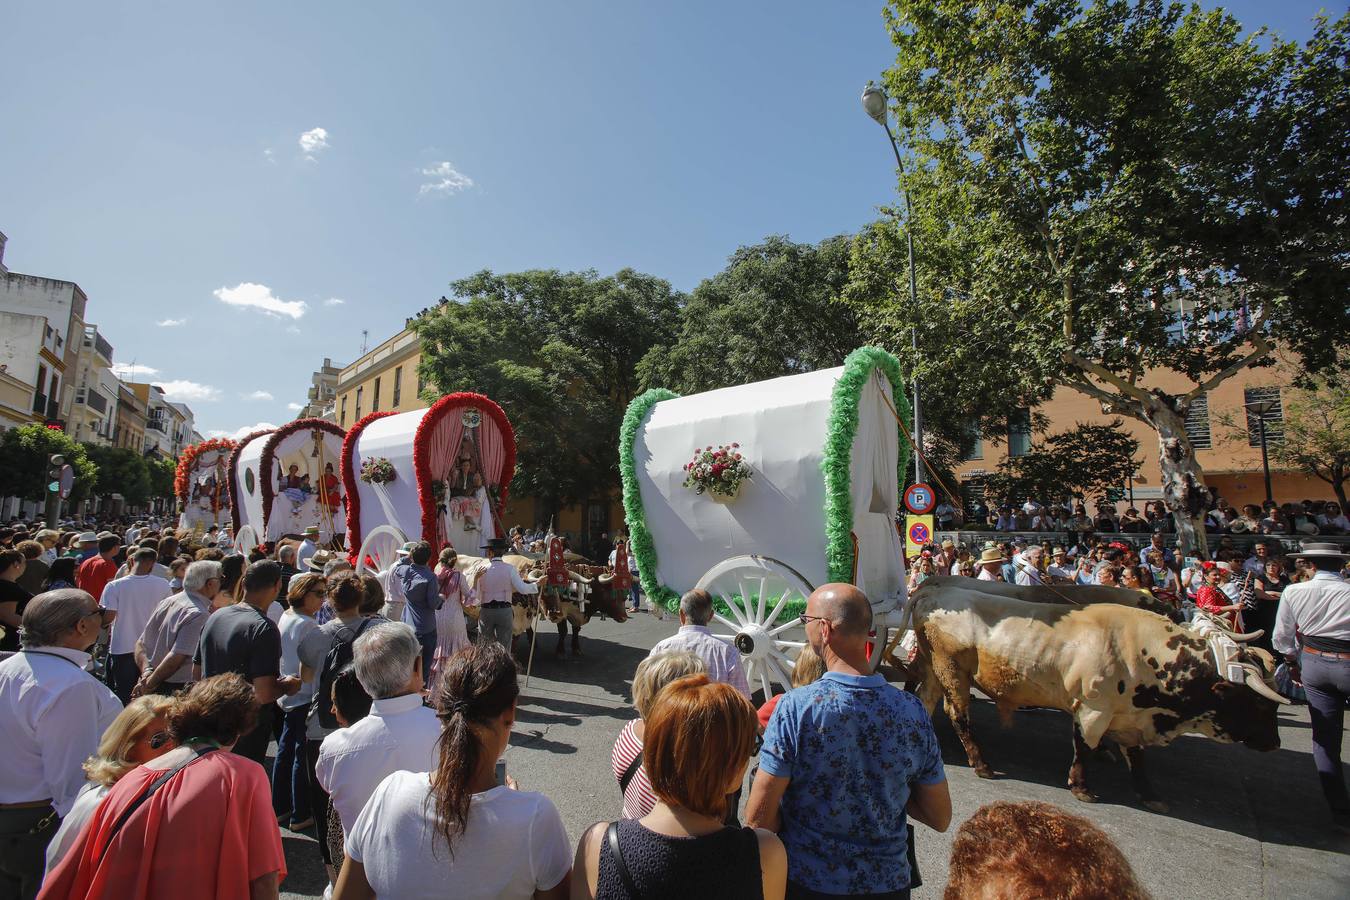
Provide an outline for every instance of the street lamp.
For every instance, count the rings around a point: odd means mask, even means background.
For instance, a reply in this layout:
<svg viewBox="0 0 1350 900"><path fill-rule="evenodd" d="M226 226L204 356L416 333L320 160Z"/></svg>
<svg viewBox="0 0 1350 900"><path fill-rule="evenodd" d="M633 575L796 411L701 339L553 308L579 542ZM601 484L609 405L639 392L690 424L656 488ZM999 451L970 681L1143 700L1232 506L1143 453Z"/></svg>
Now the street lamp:
<svg viewBox="0 0 1350 900"><path fill-rule="evenodd" d="M915 367L912 382L913 404L913 440L916 450L921 450L923 443L923 430L919 380L917 374L917 321L918 313L914 256L912 211L907 189L902 187L902 196L905 208L910 300L914 322L911 329L911 341ZM883 127L890 141L901 175L905 170L895 137L888 124L888 98L884 91L869 81L860 97L865 113ZM926 468L920 452L915 453L915 482L926 482Z"/></svg>
<svg viewBox="0 0 1350 900"><path fill-rule="evenodd" d="M1267 448L1267 435L1265 423L1265 417L1277 406L1277 401L1273 399L1251 401L1245 404L1245 408L1257 418L1259 429L1259 436L1263 469L1266 502L1273 502L1273 495Z"/></svg>

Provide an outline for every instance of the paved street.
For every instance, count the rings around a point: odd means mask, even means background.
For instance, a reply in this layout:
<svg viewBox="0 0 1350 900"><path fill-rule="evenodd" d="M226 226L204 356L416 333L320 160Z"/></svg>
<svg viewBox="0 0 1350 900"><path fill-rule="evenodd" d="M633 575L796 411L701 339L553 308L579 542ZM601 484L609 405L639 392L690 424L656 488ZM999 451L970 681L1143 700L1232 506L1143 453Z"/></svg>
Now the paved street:
<svg viewBox="0 0 1350 900"><path fill-rule="evenodd" d="M1050 712L1021 712L1011 730L1002 731L990 703L977 703L972 718L988 760L1003 776L993 782L975 778L948 723L939 713L938 728L955 806L954 827L944 836L918 827L918 858L926 884L915 897L940 897L954 828L981 805L999 799L1048 801L1091 819L1109 832L1157 898L1342 898L1350 894L1350 838L1331 834L1311 761L1307 710L1293 707L1281 717L1281 750L1265 754L1192 736L1148 754L1155 786L1171 805L1167 815L1147 811L1134 802L1124 764L1102 758L1089 767L1089 777L1100 798L1097 804L1078 803L1064 786L1071 753L1068 717ZM623 624L594 620L584 631L583 660L553 661L554 633L541 633L535 672L522 696L515 733L507 756L508 769L524 789L544 791L558 805L573 843L587 824L619 813L619 795L607 762L614 737L631 712L628 690L633 670L652 644L676 630L674 621L641 614ZM284 832L289 868L283 898L319 897L323 879L313 838Z"/></svg>

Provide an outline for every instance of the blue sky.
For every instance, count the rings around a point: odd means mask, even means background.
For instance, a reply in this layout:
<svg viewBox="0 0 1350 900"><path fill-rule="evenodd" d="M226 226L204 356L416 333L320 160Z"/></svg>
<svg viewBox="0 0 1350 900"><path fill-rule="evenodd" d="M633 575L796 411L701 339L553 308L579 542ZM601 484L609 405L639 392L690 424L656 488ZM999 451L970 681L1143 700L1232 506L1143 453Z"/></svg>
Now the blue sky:
<svg viewBox="0 0 1350 900"><path fill-rule="evenodd" d="M88 316L114 345L117 360L166 385L194 408L202 432L286 421L325 355L341 365L356 357L366 328L373 346L448 291L448 282L479 270L638 268L686 290L720 269L734 248L778 232L808 242L861 227L893 194L892 162L882 132L860 111L858 92L894 58L876 2L618 2L343 3L11 2L0 13L0 212L10 270L77 281L90 297ZM1248 28L1265 23L1288 38L1306 39L1319 2L1235 0L1226 4Z"/></svg>

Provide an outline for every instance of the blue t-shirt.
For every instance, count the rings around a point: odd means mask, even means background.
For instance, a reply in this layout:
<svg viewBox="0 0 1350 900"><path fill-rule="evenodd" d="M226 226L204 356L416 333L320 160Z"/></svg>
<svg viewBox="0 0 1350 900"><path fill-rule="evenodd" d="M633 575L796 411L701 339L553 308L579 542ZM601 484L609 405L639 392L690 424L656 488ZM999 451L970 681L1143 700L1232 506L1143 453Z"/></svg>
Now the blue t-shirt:
<svg viewBox="0 0 1350 900"><path fill-rule="evenodd" d="M946 780L939 745L928 715L916 696L892 687L880 675L857 676L828 672L820 681L788 692L778 703L764 735L759 767L771 775L791 779L781 804L781 838L787 850L790 880L804 887L829 894L878 893L903 890L910 886L905 809L912 784L935 784Z"/></svg>
<svg viewBox="0 0 1350 900"><path fill-rule="evenodd" d="M439 594L439 584L433 571L427 566L406 563L395 568L393 575L400 580L406 600L403 617L404 622L408 623L418 635L433 634L437 631L435 613L441 606L443 601Z"/></svg>

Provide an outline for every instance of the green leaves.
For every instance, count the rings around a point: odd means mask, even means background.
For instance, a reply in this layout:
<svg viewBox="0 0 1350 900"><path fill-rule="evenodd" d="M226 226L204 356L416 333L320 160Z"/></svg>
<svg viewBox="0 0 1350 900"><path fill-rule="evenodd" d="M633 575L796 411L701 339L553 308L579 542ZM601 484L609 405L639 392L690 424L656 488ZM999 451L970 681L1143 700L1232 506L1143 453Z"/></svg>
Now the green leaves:
<svg viewBox="0 0 1350 900"><path fill-rule="evenodd" d="M26 500L41 501L46 497L48 459L53 454L62 454L75 470L75 483L68 501L72 506L87 496L98 474L97 468L85 452L88 445L77 443L65 432L38 424L32 424L11 429L0 434L0 496L16 496Z"/></svg>

